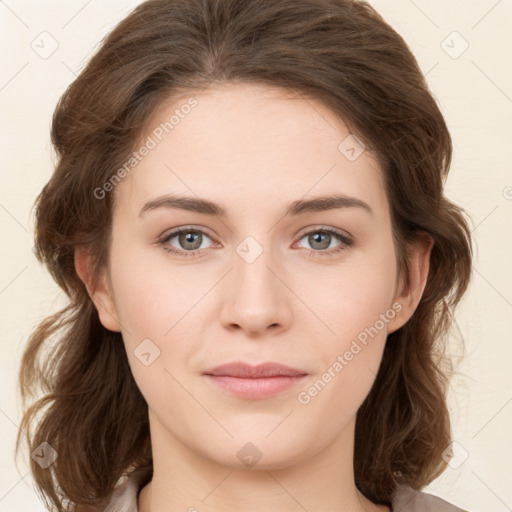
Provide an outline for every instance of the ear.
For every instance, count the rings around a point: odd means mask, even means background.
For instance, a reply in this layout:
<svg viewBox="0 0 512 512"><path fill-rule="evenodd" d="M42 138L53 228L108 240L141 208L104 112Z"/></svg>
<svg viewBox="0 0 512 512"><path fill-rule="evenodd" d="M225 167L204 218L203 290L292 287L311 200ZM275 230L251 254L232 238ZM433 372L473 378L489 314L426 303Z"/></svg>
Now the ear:
<svg viewBox="0 0 512 512"><path fill-rule="evenodd" d="M419 303L426 285L429 271L431 250L434 244L432 237L427 232L421 232L415 241L409 244L409 255L408 259L409 271L409 285L405 287L405 278L402 289L398 291L394 303L399 303L401 308L396 315L388 324L388 334L397 330L405 324L413 314Z"/></svg>
<svg viewBox="0 0 512 512"><path fill-rule="evenodd" d="M107 329L116 332L120 332L121 328L116 309L110 284L106 276L106 271L102 271L100 275L93 275L90 254L86 248L76 248L74 260L76 272L85 285L88 293L96 308L102 325Z"/></svg>

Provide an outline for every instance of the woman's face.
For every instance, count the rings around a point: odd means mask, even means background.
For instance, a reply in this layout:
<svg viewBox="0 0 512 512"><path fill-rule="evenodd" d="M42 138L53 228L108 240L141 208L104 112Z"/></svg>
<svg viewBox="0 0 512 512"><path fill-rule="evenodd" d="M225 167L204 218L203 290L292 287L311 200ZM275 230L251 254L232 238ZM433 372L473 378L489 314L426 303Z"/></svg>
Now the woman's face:
<svg viewBox="0 0 512 512"><path fill-rule="evenodd" d="M381 170L334 115L314 100L293 98L280 90L251 85L228 85L179 99L160 108L147 126L136 161L112 193L116 193L108 286L95 295L102 323L111 330L121 330L134 377L148 404L153 444L171 445L224 465L247 467L257 462L260 468L278 468L310 458L326 448L352 439L356 412L370 390L378 370L387 334L406 322L397 291L397 270L390 216ZM298 370L298 377L239 378L232 369L212 375L214 367L238 362L249 364L276 363Z"/></svg>

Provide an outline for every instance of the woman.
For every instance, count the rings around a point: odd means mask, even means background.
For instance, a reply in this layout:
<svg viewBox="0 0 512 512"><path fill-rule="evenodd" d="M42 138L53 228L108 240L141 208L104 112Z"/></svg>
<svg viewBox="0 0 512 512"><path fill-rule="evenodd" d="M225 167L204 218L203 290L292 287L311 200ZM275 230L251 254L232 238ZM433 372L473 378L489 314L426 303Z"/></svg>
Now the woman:
<svg viewBox="0 0 512 512"><path fill-rule="evenodd" d="M472 242L463 211L442 193L452 155L450 133L407 44L367 3L350 0L150 0L141 4L114 29L56 106L51 136L59 158L54 174L37 199L35 252L70 298L69 306L41 324L30 339L21 364L20 383L24 400L40 386L45 395L26 410L21 427L33 454L30 468L48 506L56 510L157 512L171 510L457 511L461 509L420 491L446 468L451 438L445 395L449 364L441 354L454 309L469 286ZM46 356L43 349L54 338L58 343Z"/></svg>

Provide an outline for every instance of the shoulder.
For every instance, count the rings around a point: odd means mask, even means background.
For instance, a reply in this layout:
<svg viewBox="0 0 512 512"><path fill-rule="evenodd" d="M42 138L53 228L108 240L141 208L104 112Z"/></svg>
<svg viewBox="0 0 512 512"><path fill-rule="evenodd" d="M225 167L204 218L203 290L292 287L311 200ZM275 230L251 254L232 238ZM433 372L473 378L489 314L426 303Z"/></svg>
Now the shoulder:
<svg viewBox="0 0 512 512"><path fill-rule="evenodd" d="M116 487L104 512L138 512L137 500L139 491L152 477L152 467L144 467L132 472Z"/></svg>
<svg viewBox="0 0 512 512"><path fill-rule="evenodd" d="M415 490L406 485L399 485L396 491L392 502L393 512L468 512L453 505L436 496ZM115 489L108 505L104 512L138 512L137 501L139 490L152 478L152 468L146 467L137 470L129 474Z"/></svg>
<svg viewBox="0 0 512 512"><path fill-rule="evenodd" d="M406 485L398 485L394 498L392 502L393 508L393 512L468 512L453 505L436 496L412 489L412 488Z"/></svg>

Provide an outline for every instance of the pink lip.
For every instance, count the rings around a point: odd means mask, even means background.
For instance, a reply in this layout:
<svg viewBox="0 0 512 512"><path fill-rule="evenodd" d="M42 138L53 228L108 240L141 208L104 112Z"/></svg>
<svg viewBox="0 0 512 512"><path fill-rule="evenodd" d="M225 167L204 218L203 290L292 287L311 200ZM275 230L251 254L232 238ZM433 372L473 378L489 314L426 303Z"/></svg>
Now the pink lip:
<svg viewBox="0 0 512 512"><path fill-rule="evenodd" d="M243 398L258 399L267 398L285 390L295 385L307 375L307 373L278 363L268 363L252 366L242 362L236 362L223 365L207 371L203 373L214 383L230 393Z"/></svg>

